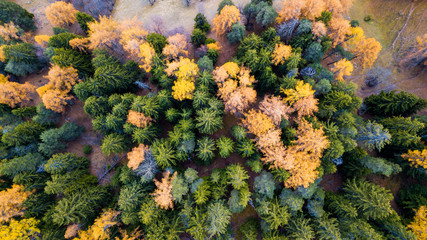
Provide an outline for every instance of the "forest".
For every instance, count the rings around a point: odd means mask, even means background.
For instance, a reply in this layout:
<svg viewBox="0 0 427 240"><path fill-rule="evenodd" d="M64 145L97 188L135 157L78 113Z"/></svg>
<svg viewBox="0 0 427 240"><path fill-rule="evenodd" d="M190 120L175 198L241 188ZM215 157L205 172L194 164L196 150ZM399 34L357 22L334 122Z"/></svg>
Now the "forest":
<svg viewBox="0 0 427 240"><path fill-rule="evenodd" d="M405 91L382 91L362 99L356 93L357 85L347 79L353 72L370 72L382 48L380 41L366 36L358 20L349 20L347 16L353 0L281 0L278 9L271 0L252 0L244 6L236 5L230 0L220 1L214 19L207 19L202 12L195 15L193 31L188 34L179 30L167 32L151 31L135 15L121 22L109 16L94 16L78 10L70 1L55 1L44 10L46 18L53 27L53 35L36 35L37 22L33 14L14 2L0 0L0 239L5 240L176 240L226 240L230 239L253 240L427 240L427 100ZM427 69L427 34L419 35L405 60L421 72ZM98 175L93 170L102 159L108 159ZM79 108L85 117L79 121L72 117ZM374 84L379 75L368 78L366 84Z"/></svg>

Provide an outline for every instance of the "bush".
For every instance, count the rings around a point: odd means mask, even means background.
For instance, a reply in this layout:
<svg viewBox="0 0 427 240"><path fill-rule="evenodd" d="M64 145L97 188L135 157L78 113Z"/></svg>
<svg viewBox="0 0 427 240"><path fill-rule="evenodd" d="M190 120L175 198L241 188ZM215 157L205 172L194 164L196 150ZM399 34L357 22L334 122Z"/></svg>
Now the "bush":
<svg viewBox="0 0 427 240"><path fill-rule="evenodd" d="M90 145L85 145L83 149L83 153L86 155L89 155L92 151L92 146Z"/></svg>
<svg viewBox="0 0 427 240"><path fill-rule="evenodd" d="M198 13L195 18L194 20L195 22L194 29L199 29L206 33L211 29L211 27L206 18L203 14L199 13Z"/></svg>
<svg viewBox="0 0 427 240"><path fill-rule="evenodd" d="M206 34L205 32L197 28L195 28L192 33L191 38L191 42L196 48L200 46L201 45L205 44L206 38L207 40Z"/></svg>
<svg viewBox="0 0 427 240"><path fill-rule="evenodd" d="M160 34L155 33L152 33L148 34L146 39L148 43L152 46L157 54L162 54L163 48L166 46L167 42L167 38L164 36Z"/></svg>
<svg viewBox="0 0 427 240"><path fill-rule="evenodd" d="M245 27L239 23L234 23L231 27L231 32L227 34L227 39L230 44L233 44L241 41L245 36Z"/></svg>
<svg viewBox="0 0 427 240"><path fill-rule="evenodd" d="M219 52L217 50L213 49L209 49L206 56L207 56L212 60L213 64L216 64L217 61L219 56Z"/></svg>
<svg viewBox="0 0 427 240"><path fill-rule="evenodd" d="M26 31L31 30L35 30L36 28L35 24L34 23L34 15L23 8L17 4L6 0L0 0L0 22L7 23L12 22L19 26Z"/></svg>

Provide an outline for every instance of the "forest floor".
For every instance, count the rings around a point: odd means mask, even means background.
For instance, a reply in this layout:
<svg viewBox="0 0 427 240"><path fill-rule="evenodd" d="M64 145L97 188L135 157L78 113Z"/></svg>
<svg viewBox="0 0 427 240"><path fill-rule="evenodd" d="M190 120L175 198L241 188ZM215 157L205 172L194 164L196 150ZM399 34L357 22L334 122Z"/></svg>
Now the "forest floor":
<svg viewBox="0 0 427 240"><path fill-rule="evenodd" d="M347 79L358 85L357 94L363 98L383 90L406 90L426 99L427 85L427 72L415 73L410 69L400 68L397 63L402 55L415 41L416 37L426 33L427 1L417 1L412 6L416 7L406 27L395 42L396 36L406 22L412 2L408 0L355 0L353 6L350 11L349 18L358 20L367 37L375 37L382 45L382 50L375 65L390 69L392 76L371 89L364 84L366 73L357 68L352 76ZM208 0L201 2L192 2L189 7L185 7L182 2L175 0L161 0L150 6L146 0L139 1L131 0L117 0L112 15L115 19L120 20L128 19L136 15L146 23L149 29L155 26L147 24L154 20L167 31L182 28L187 34L191 33L195 15L199 12L204 12L210 22L215 15L219 0ZM67 111L62 117L60 124L67 122L72 122L85 127L86 131L77 139L69 144L67 151L83 156L82 148L86 145L91 145L93 150L88 156L91 160L90 171L96 176L102 175L111 163L111 159L103 155L100 149L100 145L102 136L93 130L91 118L83 110L84 103L76 99L75 104L67 107ZM52 27L46 19L44 9L54 0L12 0L35 14L35 20L38 28L34 35L53 35ZM229 157L225 159L217 157L212 165L201 167L191 163L185 163L184 167L193 167L203 176L210 174L213 169L219 167L225 167L230 164L239 163L243 165L250 175L250 185L253 186L254 179L257 175L246 166L245 159L234 153ZM369 175L368 179L390 190L396 198L399 189L409 182L398 175L388 178ZM220 53L217 65L222 65L233 57L237 49L237 45L228 45L226 39L217 39L223 47ZM324 176L320 185L327 191L338 191L342 184L342 177L338 174ZM242 213L232 215L232 226L235 231L248 217L256 217L256 211L249 205ZM39 72L20 79L20 82L29 82L38 87L44 85L47 81L44 77L49 69L45 68ZM236 117L229 115L224 115L224 128L214 134L214 138L221 136L230 136L230 128L239 121ZM239 8L250 0L233 0ZM35 92L34 99L31 105L37 105L41 100ZM103 179L102 184L106 184L113 173L113 171ZM366 15L371 15L373 20L367 23L363 20ZM397 204L393 201L391 206L399 212ZM139 91L137 95L146 95L148 91ZM277 6L279 1L275 0L273 5ZM217 38L211 33L209 37ZM395 40L394 50L392 45ZM165 126L164 133L168 130Z"/></svg>

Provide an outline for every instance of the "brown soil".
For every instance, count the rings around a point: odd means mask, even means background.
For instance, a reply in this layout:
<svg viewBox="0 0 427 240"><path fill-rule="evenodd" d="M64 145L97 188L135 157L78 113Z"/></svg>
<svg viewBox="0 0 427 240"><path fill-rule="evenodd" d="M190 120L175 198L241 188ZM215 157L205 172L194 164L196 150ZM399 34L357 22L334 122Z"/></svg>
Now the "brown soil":
<svg viewBox="0 0 427 240"><path fill-rule="evenodd" d="M328 191L336 193L339 191L343 183L343 181L342 177L339 173L335 173L333 174L329 174L322 177L322 180L319 185L321 187L326 191Z"/></svg>

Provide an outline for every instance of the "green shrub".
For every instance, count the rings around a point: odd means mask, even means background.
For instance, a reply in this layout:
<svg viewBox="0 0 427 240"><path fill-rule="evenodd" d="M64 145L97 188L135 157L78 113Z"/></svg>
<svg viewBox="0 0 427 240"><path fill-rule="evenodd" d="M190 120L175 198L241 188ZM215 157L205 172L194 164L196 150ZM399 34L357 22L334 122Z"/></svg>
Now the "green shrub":
<svg viewBox="0 0 427 240"><path fill-rule="evenodd" d="M211 27L206 18L203 14L199 13L198 13L195 18L194 20L195 22L194 29L199 29L206 33L211 29Z"/></svg>
<svg viewBox="0 0 427 240"><path fill-rule="evenodd" d="M167 38L164 36L160 34L155 33L152 33L148 34L146 39L148 43L152 46L157 54L162 54L163 48L166 46L167 42Z"/></svg>
<svg viewBox="0 0 427 240"><path fill-rule="evenodd" d="M195 28L192 33L191 38L191 42L196 48L200 46L201 45L205 44L206 38L207 40L206 34L205 32L197 28Z"/></svg>
<svg viewBox="0 0 427 240"><path fill-rule="evenodd" d="M86 33L89 31L88 25L90 22L94 22L95 20L92 16L83 12L78 12L76 13L76 17L78 24L79 24L81 29Z"/></svg>
<svg viewBox="0 0 427 240"><path fill-rule="evenodd" d="M92 146L90 145L85 145L83 149L83 153L86 155L90 154L92 151Z"/></svg>

